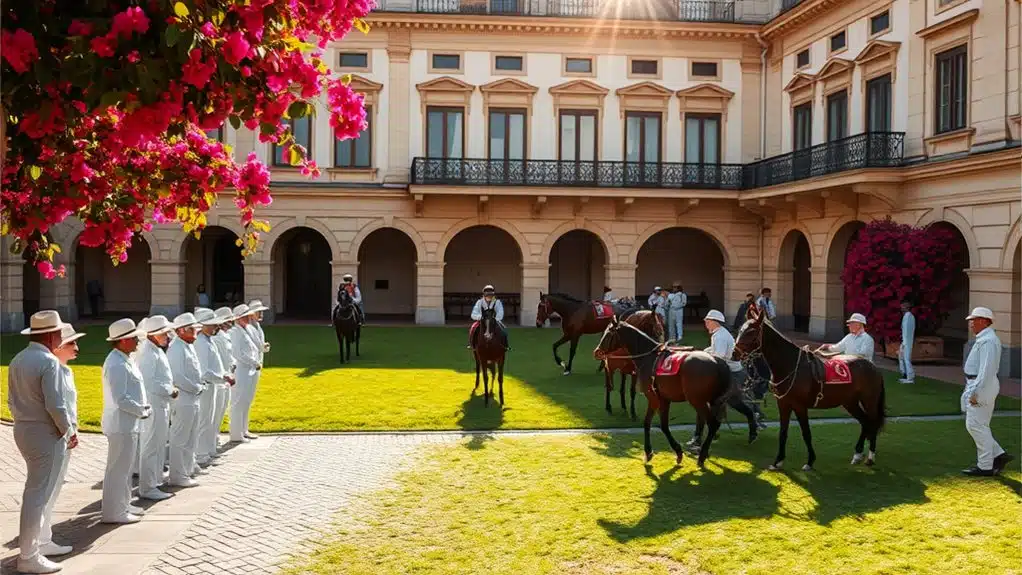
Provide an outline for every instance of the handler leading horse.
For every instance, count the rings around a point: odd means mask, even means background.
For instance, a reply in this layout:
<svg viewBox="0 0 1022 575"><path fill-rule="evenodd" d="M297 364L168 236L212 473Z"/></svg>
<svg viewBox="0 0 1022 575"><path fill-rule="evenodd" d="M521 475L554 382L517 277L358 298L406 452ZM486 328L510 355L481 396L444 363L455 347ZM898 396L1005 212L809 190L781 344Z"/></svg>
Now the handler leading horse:
<svg viewBox="0 0 1022 575"><path fill-rule="evenodd" d="M579 340L584 334L595 334L603 332L610 323L612 319L624 312L633 309L616 306L610 302L591 302L579 300L566 294L554 293L545 294L541 291L537 314L536 326L541 328L553 313L557 313L561 318L562 337L552 345L555 363L564 369L563 375L570 375ZM566 364L558 354L558 347L570 341L569 359Z"/></svg>

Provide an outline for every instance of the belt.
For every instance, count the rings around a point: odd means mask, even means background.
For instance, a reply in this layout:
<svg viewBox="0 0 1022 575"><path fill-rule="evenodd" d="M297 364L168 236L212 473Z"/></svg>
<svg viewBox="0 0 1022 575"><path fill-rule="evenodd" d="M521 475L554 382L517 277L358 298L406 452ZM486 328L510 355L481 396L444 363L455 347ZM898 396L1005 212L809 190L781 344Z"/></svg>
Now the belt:
<svg viewBox="0 0 1022 575"><path fill-rule="evenodd" d="M971 375L967 373L966 372L965 377L968 379L975 379L978 377L978 373L977 375Z"/></svg>

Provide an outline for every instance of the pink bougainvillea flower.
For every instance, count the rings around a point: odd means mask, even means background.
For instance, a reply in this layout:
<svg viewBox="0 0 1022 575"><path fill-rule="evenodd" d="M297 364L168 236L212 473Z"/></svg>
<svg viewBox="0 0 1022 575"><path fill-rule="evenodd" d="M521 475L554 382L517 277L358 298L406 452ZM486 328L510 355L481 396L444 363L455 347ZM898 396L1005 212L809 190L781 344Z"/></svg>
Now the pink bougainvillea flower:
<svg viewBox="0 0 1022 575"><path fill-rule="evenodd" d="M19 28L12 33L6 30L0 31L0 55L11 67L15 72L22 74L28 71L34 62L39 59L39 55L33 35L24 29Z"/></svg>
<svg viewBox="0 0 1022 575"><path fill-rule="evenodd" d="M142 7L134 6L114 16L112 21L111 30L112 34L123 37L129 37L132 33L143 34L148 30L150 21L141 8Z"/></svg>
<svg viewBox="0 0 1022 575"><path fill-rule="evenodd" d="M236 31L229 34L226 39L223 49L223 54L225 59L229 64L236 65L240 63L243 59L247 57L250 49L250 44L245 38L243 33Z"/></svg>

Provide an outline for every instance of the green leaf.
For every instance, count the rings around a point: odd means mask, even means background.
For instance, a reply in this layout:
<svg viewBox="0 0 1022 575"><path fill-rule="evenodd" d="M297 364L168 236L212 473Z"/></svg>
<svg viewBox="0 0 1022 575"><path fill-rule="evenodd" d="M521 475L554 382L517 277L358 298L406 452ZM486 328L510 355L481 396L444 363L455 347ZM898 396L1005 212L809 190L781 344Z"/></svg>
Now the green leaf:
<svg viewBox="0 0 1022 575"><path fill-rule="evenodd" d="M298 150L296 146L291 146L289 156L289 161L290 165L295 166L299 165L302 159L302 154Z"/></svg>
<svg viewBox="0 0 1022 575"><path fill-rule="evenodd" d="M288 108L287 113L288 117L294 119L304 117L309 115L311 106L308 103L300 101L293 102Z"/></svg>
<svg viewBox="0 0 1022 575"><path fill-rule="evenodd" d="M220 26L223 23L225 16L223 12L218 10L218 11L214 12L212 16L212 21L216 26Z"/></svg>
<svg viewBox="0 0 1022 575"><path fill-rule="evenodd" d="M169 25L166 30L165 35L166 47L172 47L177 44L181 37L180 29L173 25Z"/></svg>
<svg viewBox="0 0 1022 575"><path fill-rule="evenodd" d="M182 2L176 2L174 5L174 14L180 18L186 18L190 14L189 10L186 5Z"/></svg>
<svg viewBox="0 0 1022 575"><path fill-rule="evenodd" d="M229 121L232 127L236 130L240 129L241 125L241 121L239 117L234 115L229 116Z"/></svg>
<svg viewBox="0 0 1022 575"><path fill-rule="evenodd" d="M42 173L42 169L38 166L32 165L34 166L30 166L30 175L33 180L37 180L41 177Z"/></svg>

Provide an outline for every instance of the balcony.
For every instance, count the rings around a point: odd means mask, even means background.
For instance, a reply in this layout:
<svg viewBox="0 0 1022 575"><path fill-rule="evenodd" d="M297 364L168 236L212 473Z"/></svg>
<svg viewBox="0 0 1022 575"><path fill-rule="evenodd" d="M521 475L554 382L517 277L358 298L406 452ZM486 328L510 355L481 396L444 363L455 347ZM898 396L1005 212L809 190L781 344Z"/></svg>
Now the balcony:
<svg viewBox="0 0 1022 575"><path fill-rule="evenodd" d="M652 0L648 2L623 2L615 0L413 0L415 13L428 13L479 15L530 16L571 18L587 18L721 23L732 23L746 19L736 17L735 0L728 1L710 0ZM383 10L398 10L396 6L385 4Z"/></svg>
<svg viewBox="0 0 1022 575"><path fill-rule="evenodd" d="M410 182L414 185L485 186L533 186L556 187L690 189L742 190L764 187L863 168L897 167L901 165L904 151L904 132L872 132L853 136L749 164L647 163L611 161L525 160L438 158L414 158Z"/></svg>

